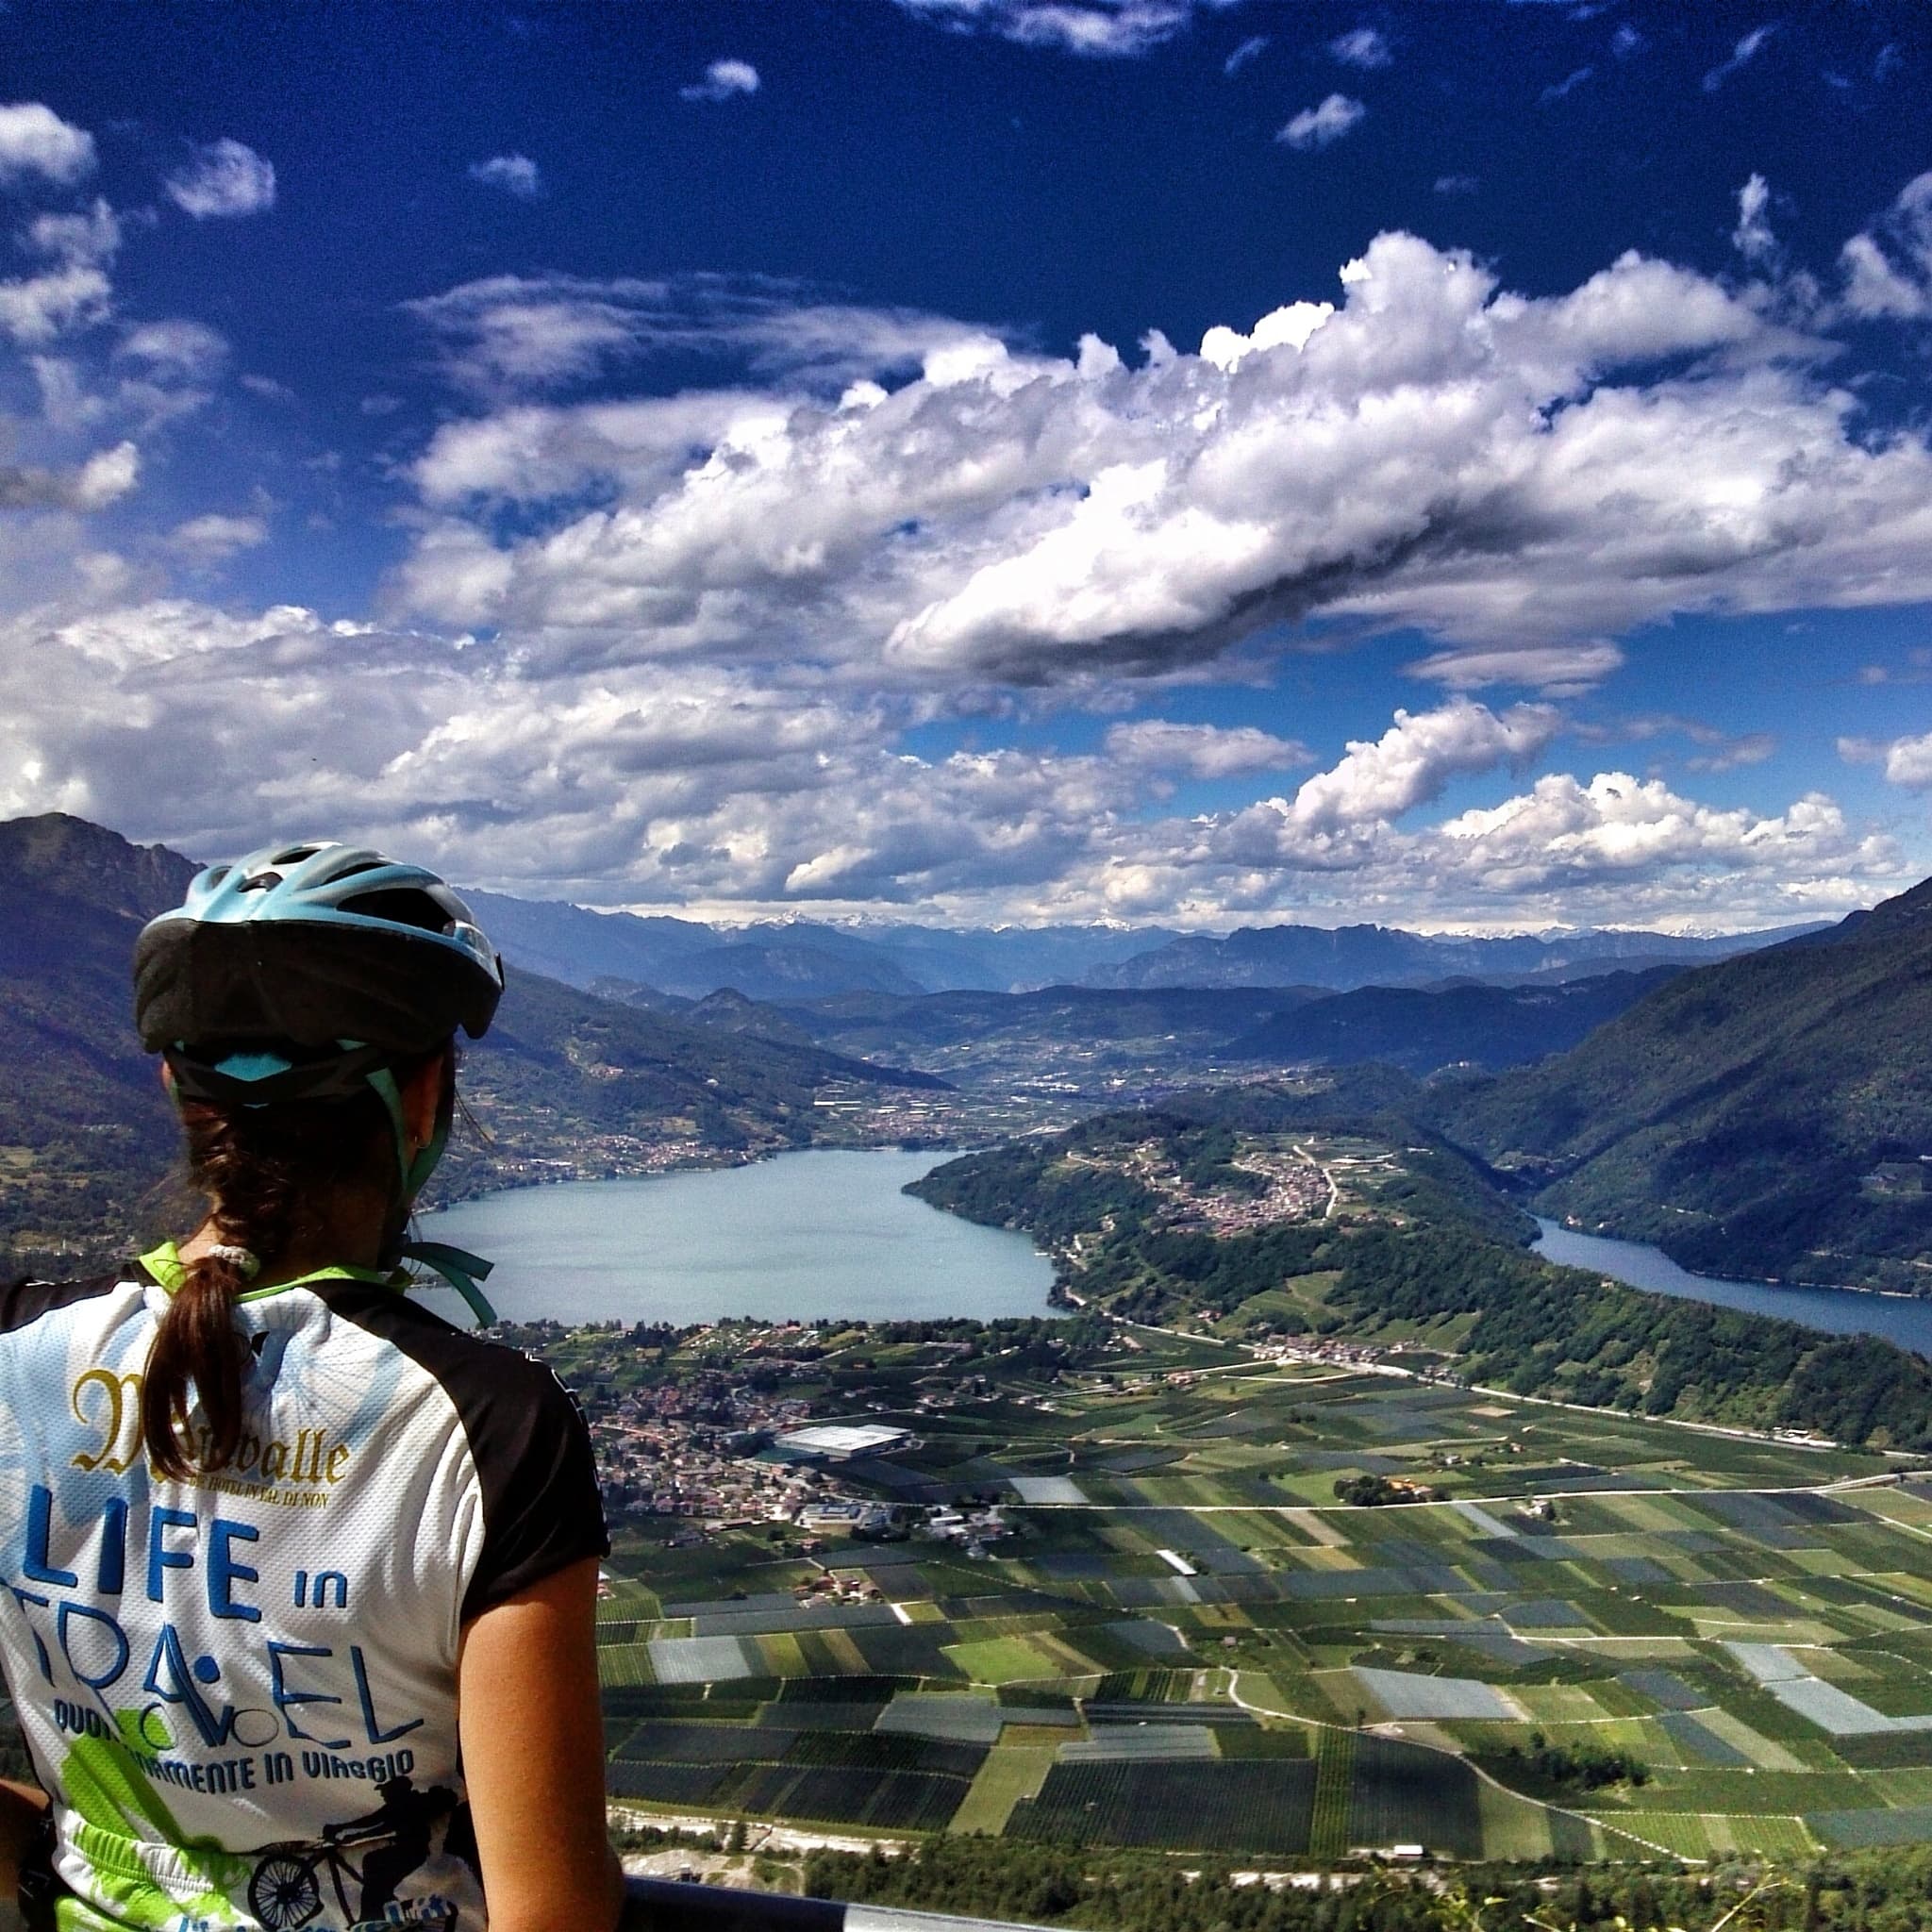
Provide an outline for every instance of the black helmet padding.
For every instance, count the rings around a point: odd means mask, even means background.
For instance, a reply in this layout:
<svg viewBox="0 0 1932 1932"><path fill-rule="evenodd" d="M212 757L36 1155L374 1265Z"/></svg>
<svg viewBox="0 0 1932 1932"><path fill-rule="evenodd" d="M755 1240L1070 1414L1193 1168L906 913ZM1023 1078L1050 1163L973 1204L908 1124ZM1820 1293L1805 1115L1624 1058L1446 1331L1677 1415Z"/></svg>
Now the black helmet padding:
<svg viewBox="0 0 1932 1932"><path fill-rule="evenodd" d="M459 1025L471 1038L481 1038L492 1018L500 990L484 970L432 941L413 941L406 928L377 929L289 921L223 924L182 918L155 921L140 936L134 957L136 1024L145 1050L156 1052L177 1042L282 1040L318 1048L347 1038L403 1054L425 1053L452 1038Z"/></svg>

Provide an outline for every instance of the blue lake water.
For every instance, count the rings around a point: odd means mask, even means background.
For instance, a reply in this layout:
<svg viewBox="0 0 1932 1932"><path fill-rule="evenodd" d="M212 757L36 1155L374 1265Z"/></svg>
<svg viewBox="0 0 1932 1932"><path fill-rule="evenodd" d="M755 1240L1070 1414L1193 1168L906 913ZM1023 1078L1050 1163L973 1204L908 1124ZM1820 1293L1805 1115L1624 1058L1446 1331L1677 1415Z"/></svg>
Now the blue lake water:
<svg viewBox="0 0 1932 1932"><path fill-rule="evenodd" d="M808 1150L734 1168L511 1191L462 1203L420 1220L422 1238L462 1246L497 1262L485 1289L500 1315L516 1320L663 1322L684 1324L742 1314L767 1319L831 1317L874 1320L1047 1315L1053 1266L1024 1235L967 1223L899 1191L952 1156L935 1152ZM423 1298L453 1320L466 1321L454 1295L437 1292Z"/></svg>
<svg viewBox="0 0 1932 1932"><path fill-rule="evenodd" d="M1925 1356L1932 1356L1932 1302L1842 1289L1778 1285L1707 1277L1686 1272L1654 1246L1576 1233L1549 1221L1540 1220L1541 1234L1534 1250L1552 1261L1595 1272L1646 1291L1776 1317L1832 1333L1874 1334Z"/></svg>

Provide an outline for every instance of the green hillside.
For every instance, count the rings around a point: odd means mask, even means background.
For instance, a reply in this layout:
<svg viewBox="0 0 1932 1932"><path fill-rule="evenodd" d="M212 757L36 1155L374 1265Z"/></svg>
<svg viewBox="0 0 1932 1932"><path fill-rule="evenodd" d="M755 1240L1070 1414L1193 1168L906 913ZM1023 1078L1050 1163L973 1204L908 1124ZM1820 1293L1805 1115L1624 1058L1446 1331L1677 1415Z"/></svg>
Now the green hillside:
<svg viewBox="0 0 1932 1932"><path fill-rule="evenodd" d="M181 1211L165 1188L177 1137L152 1062L133 1036L128 961L143 921L179 901L194 864L162 847L138 848L109 830L60 814L0 823L0 1274L19 1266L72 1270L85 1257L124 1244ZM436 1186L443 1198L494 1185L573 1173L635 1173L671 1145L697 1156L805 1144L814 1134L813 1098L825 1085L930 1086L941 1083L806 1046L772 1042L614 1004L533 974L513 972L496 1026L465 1050L462 1091L490 1141L461 1131Z"/></svg>
<svg viewBox="0 0 1932 1932"><path fill-rule="evenodd" d="M1679 974L1565 1054L1533 1068L1440 1094L1441 1116L1452 1135L1537 1185L1536 1206L1592 1228L1657 1242L1684 1266L1719 1274L1924 1290L1932 1287L1932 1200L1924 1156L1932 1155L1932 880L1824 934Z"/></svg>

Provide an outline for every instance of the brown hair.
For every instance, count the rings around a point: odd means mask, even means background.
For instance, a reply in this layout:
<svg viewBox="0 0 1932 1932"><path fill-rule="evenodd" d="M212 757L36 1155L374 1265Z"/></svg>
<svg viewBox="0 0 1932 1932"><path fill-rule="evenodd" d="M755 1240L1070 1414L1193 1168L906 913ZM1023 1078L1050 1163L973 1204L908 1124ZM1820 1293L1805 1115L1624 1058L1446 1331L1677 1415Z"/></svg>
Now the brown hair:
<svg viewBox="0 0 1932 1932"><path fill-rule="evenodd" d="M343 1103L303 1102L229 1108L195 1099L181 1102L188 1180L210 1204L210 1223L222 1247L246 1251L264 1269L272 1268L298 1236L322 1231L332 1190L351 1186L386 1191L395 1210L391 1240L400 1239L403 1203L391 1117L373 1089ZM234 1319L235 1301L254 1276L235 1256L204 1255L190 1263L158 1326L147 1359L140 1409L149 1460L158 1474L176 1479L228 1466L239 1449L242 1431L242 1376L247 1348ZM421 1058L393 1066L400 1086L424 1063ZM200 1427L191 1425L191 1403L200 1405Z"/></svg>

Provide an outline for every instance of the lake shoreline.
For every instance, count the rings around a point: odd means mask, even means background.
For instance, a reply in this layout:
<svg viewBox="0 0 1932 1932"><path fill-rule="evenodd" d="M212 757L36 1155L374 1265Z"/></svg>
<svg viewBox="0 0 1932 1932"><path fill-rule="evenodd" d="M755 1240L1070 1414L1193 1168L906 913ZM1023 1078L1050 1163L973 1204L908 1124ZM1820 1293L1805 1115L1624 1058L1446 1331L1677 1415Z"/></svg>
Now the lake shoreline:
<svg viewBox="0 0 1932 1932"><path fill-rule="evenodd" d="M1819 1333L1873 1336L1932 1359L1932 1299L1878 1290L1734 1278L1686 1272L1656 1245L1583 1233L1539 1216L1539 1234L1530 1251L1553 1262L1607 1276L1645 1292L1730 1308L1739 1312L1785 1321Z"/></svg>

